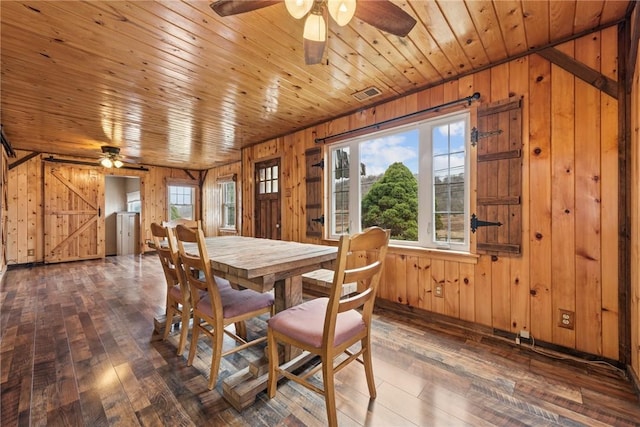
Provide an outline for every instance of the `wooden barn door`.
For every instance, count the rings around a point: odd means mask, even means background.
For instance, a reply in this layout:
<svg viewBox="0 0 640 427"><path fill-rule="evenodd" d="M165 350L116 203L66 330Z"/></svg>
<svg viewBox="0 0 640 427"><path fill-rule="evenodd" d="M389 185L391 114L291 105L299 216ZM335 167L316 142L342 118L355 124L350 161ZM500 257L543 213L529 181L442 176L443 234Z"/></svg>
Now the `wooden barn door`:
<svg viewBox="0 0 640 427"><path fill-rule="evenodd" d="M104 177L96 168L44 162L44 201L45 263L52 263L77 260L100 258L104 257L104 219L102 215L104 208Z"/></svg>
<svg viewBox="0 0 640 427"><path fill-rule="evenodd" d="M255 210L255 237L281 240L281 228L280 221L281 217L280 178L280 161L278 158L255 164L255 181L256 185Z"/></svg>

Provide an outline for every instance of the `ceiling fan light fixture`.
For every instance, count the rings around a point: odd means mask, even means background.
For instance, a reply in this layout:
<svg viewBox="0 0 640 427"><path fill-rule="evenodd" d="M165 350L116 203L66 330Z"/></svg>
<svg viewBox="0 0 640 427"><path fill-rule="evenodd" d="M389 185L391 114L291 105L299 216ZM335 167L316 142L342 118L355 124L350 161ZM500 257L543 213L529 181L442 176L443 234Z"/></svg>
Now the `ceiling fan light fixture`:
<svg viewBox="0 0 640 427"><path fill-rule="evenodd" d="M101 149L103 154L99 161L100 165L106 168L110 168L114 167L119 168L123 166L123 162L121 161L119 153L120 153L120 149L118 147L106 146L102 146Z"/></svg>
<svg viewBox="0 0 640 427"><path fill-rule="evenodd" d="M103 167L108 168L109 168L113 167L113 163L111 159L108 157L103 157L100 161L100 163Z"/></svg>
<svg viewBox="0 0 640 427"><path fill-rule="evenodd" d="M296 19L300 19L304 17L311 9L315 0L285 0L285 5L290 15Z"/></svg>
<svg viewBox="0 0 640 427"><path fill-rule="evenodd" d="M319 13L312 12L308 15L304 25L303 38L312 41L318 42L322 42L326 41L326 24L321 12Z"/></svg>
<svg viewBox="0 0 640 427"><path fill-rule="evenodd" d="M356 7L356 0L327 0L327 8L329 13L335 22L340 26L344 26L348 24L353 17L355 13Z"/></svg>

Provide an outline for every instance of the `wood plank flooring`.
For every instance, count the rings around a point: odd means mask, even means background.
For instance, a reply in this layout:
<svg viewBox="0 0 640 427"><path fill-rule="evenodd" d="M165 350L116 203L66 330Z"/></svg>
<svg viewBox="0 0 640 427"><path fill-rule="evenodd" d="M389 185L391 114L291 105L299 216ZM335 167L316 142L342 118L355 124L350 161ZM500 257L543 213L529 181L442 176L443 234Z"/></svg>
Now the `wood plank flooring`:
<svg viewBox="0 0 640 427"><path fill-rule="evenodd" d="M253 406L239 413L222 398L220 380L214 391L206 389L211 352L208 342L201 340L193 367L186 367L187 348L183 357L176 356L177 332L166 341L152 340L153 318L164 313L165 290L164 279L156 254L112 257L101 260L9 269L0 292L1 340L0 348L1 426L186 426L221 425L244 426L325 426L326 420L323 398L291 382L280 382L276 398L270 400L261 392ZM554 426L640 426L640 406L631 382L618 371L604 367L552 359L496 338L484 337L474 332L406 319L394 313L377 311L374 324L374 365L378 397L370 402L361 365L352 364L337 375L338 415L340 426ZM220 379L247 365L247 359L261 356L260 349L226 357L221 364ZM249 323L249 334L264 333L264 318Z"/></svg>

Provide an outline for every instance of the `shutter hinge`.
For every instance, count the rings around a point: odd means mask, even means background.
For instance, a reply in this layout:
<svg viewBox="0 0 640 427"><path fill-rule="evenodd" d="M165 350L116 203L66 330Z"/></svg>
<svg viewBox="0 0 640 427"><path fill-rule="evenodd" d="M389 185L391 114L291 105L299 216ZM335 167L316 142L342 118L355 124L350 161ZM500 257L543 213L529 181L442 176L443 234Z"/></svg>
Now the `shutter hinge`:
<svg viewBox="0 0 640 427"><path fill-rule="evenodd" d="M311 165L313 167L318 167L322 169L323 171L324 167L324 159L321 159L320 161L316 163Z"/></svg>
<svg viewBox="0 0 640 427"><path fill-rule="evenodd" d="M471 130L471 145L475 147L479 140L480 139L491 136L500 135L503 131L500 129L496 130L487 132L481 132L475 127L474 126Z"/></svg>
<svg viewBox="0 0 640 427"><path fill-rule="evenodd" d="M321 217L316 218L312 218L311 220L312 222L316 222L320 224L322 226L324 226L325 218L324 220L324 215L319 216Z"/></svg>
<svg viewBox="0 0 640 427"><path fill-rule="evenodd" d="M499 222L491 222L480 220L477 217L474 212L471 217L471 230L474 234L478 227L491 226L502 226L503 224Z"/></svg>

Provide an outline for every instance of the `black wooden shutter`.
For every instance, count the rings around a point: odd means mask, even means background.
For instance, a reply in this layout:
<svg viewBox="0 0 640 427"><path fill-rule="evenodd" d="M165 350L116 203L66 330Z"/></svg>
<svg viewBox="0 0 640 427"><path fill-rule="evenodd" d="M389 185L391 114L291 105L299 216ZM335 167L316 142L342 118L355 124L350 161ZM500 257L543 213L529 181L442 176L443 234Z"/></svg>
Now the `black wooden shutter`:
<svg viewBox="0 0 640 427"><path fill-rule="evenodd" d="M324 164L320 147L315 147L305 151L306 165L306 237L323 237L322 227L324 223L324 219L322 209L322 181Z"/></svg>
<svg viewBox="0 0 640 427"><path fill-rule="evenodd" d="M522 119L521 99L510 99L478 107L478 128L472 131L472 144L477 144L477 213L472 214L471 223L472 230L477 236L477 252L501 255L512 255L521 253L522 225Z"/></svg>

